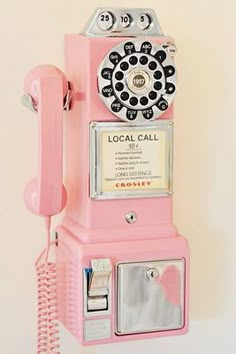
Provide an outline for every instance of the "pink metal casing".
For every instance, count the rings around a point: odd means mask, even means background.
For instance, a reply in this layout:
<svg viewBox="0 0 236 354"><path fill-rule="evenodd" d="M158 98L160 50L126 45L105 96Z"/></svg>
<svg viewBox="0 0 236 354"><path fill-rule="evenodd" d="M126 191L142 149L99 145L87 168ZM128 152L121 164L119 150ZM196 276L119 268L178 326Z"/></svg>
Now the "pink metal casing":
<svg viewBox="0 0 236 354"><path fill-rule="evenodd" d="M187 242L183 237L179 236L172 220L172 196L162 197L93 201L89 195L90 166L89 141L89 125L92 121L115 122L121 121L107 109L99 97L97 86L97 73L100 63L111 48L128 38L87 38L81 35L66 35L65 42L65 57L66 75L73 87L74 93L74 108L66 114L65 122L66 126L66 171L68 199L66 213L61 226L57 228L59 243L57 249L59 314L60 320L65 326L81 343L85 345L150 338L170 335L185 334L188 329L188 300L189 278L189 254ZM170 259L178 259L185 259L185 289L184 325L182 329L166 331L117 336L115 332L116 313L115 308L116 304L115 281L115 267L118 262L128 262ZM113 266L112 281L112 314L109 316L111 320L111 338L104 340L84 341L83 335L84 321L89 319L84 317L83 308L83 269L91 267L90 261L97 258L110 258ZM137 212L138 218L136 224L127 224L124 217L130 210ZM173 41L168 37L154 37L147 40L160 44L167 41ZM173 107L172 105L160 119L173 119ZM107 318L107 316L98 316L93 319ZM171 284L166 286L171 288Z"/></svg>
<svg viewBox="0 0 236 354"><path fill-rule="evenodd" d="M66 126L66 180L68 199L66 214L63 225L72 230L74 234L79 233L79 238L85 242L100 242L144 238L147 233L149 238L166 237L172 237L178 235L172 223L172 197L146 198L95 201L90 198L89 193L90 166L89 145L89 122L94 121L117 122L121 121L107 109L99 97L97 86L97 71L102 60L112 47L128 39L111 37L107 38L89 38L79 35L72 35L65 36L65 69L68 80L72 83L75 94L75 104L73 110L67 113L65 122ZM137 222L128 228L124 217L130 210L135 210L138 216ZM160 44L165 41L171 41L170 37L154 37L147 40ZM173 119L173 113L172 105L160 119ZM111 230L112 234L104 233L104 230Z"/></svg>
<svg viewBox="0 0 236 354"><path fill-rule="evenodd" d="M59 319L64 326L84 345L93 345L106 343L127 341L185 334L188 330L188 316L189 268L189 255L187 242L183 237L179 236L171 238L148 239L138 240L134 242L130 241L95 243L82 243L61 226L57 230L59 234L59 245L57 248L57 273L58 277L57 286ZM116 304L115 267L118 262L129 262L162 260L164 259L184 259L185 263L184 292L185 296L184 303L184 325L181 329L126 335L115 335L117 317L116 316ZM112 308L111 315L102 315L90 318L86 318L83 311L84 307L83 302L83 269L91 267L90 260L98 258L105 258L110 257L113 266L111 295ZM107 339L88 341L84 341L84 327L85 321L90 321L96 319L109 319L111 320L111 337ZM174 304L176 299L172 294L168 294ZM172 289L175 284L172 282L166 285Z"/></svg>

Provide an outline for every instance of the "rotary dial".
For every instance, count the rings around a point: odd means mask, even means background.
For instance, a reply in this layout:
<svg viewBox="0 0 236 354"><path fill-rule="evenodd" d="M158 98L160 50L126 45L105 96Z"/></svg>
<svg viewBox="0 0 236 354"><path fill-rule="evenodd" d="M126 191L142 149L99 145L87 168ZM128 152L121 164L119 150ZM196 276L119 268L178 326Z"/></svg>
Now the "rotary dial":
<svg viewBox="0 0 236 354"><path fill-rule="evenodd" d="M176 87L176 71L174 63L170 56L162 46L148 41L132 40L134 41L123 42L116 46L108 53L99 67L98 76L98 84L99 92L104 103L116 116L125 121L130 121L141 122L147 120L153 120L159 117L168 109L174 98Z"/></svg>

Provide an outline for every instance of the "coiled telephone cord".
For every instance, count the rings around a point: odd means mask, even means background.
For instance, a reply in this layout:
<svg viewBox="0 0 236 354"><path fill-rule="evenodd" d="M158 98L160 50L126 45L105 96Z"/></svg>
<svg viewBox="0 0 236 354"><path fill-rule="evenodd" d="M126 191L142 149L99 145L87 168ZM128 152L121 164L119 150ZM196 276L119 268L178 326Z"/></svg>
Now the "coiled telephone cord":
<svg viewBox="0 0 236 354"><path fill-rule="evenodd" d="M41 253L35 265L36 267L38 286L38 331L37 354L60 354L59 335L58 310L57 305L56 280L56 262L49 261L49 254L50 248L53 243L50 239L51 217L45 217L45 222L47 237L47 241L45 250Z"/></svg>

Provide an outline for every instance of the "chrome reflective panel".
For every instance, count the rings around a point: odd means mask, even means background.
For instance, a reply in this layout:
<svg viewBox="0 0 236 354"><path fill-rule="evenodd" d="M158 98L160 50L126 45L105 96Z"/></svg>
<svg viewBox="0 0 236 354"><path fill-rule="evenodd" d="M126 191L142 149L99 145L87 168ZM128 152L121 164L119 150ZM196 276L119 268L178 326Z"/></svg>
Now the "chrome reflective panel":
<svg viewBox="0 0 236 354"><path fill-rule="evenodd" d="M179 329L183 327L184 323L184 259L178 259L176 260L167 260L148 262L124 263L118 264L116 268L117 272L117 324L116 333L120 335L147 332Z"/></svg>

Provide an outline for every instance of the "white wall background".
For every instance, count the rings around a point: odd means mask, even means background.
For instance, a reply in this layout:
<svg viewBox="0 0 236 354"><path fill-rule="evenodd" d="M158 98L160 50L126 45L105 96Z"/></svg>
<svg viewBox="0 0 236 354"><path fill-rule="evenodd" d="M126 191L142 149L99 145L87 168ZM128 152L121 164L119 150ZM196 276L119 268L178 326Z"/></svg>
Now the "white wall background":
<svg viewBox="0 0 236 354"><path fill-rule="evenodd" d="M37 121L33 114L22 107L20 101L24 76L34 65L50 63L63 68L63 34L71 32L80 32L96 6L154 7L165 32L175 37L179 50L177 57L179 87L176 104L175 147L175 164L174 179L175 183L174 210L175 222L182 234L188 237L191 249L191 321L190 332L187 336L92 347L85 349L81 348L69 334L62 330L62 353L117 354L157 354L196 354L200 352L206 354L235 353L236 341L236 239L235 225L236 217L236 160L235 145L236 117L235 113L236 93L236 0L220 2L213 0L161 0L114 0L110 1L48 0L9 0L1 3L0 12L1 86L0 91L1 113L0 146L0 196L0 225L1 229L0 258L1 285L0 292L0 322L1 354L31 354L36 352L36 287L34 269L34 261L44 243L42 220L27 211L22 200L22 193L25 183L36 174L36 129Z"/></svg>

